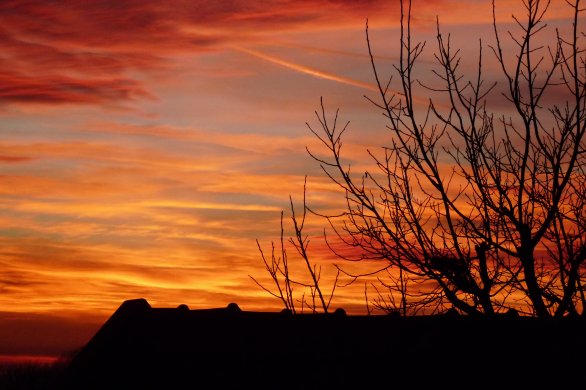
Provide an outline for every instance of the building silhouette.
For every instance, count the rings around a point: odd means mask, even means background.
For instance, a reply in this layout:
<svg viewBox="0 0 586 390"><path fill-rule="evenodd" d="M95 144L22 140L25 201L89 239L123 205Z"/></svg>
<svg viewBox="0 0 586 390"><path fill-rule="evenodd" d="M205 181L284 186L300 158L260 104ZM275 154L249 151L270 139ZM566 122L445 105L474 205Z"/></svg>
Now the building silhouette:
<svg viewBox="0 0 586 390"><path fill-rule="evenodd" d="M586 329L584 318L540 320L528 317L505 315L492 318L474 318L455 315L407 317L381 315L373 316L353 316L339 310L334 314L292 314L286 311L269 313L243 311L233 303L224 308L199 310L190 310L185 304L174 308L152 308L144 298L124 302L88 343L73 359L67 371L64 387L70 389L280 389L401 388L407 385L414 389L436 386L455 388L501 388L542 386L550 381L558 385L576 380L583 384L583 371L586 366Z"/></svg>

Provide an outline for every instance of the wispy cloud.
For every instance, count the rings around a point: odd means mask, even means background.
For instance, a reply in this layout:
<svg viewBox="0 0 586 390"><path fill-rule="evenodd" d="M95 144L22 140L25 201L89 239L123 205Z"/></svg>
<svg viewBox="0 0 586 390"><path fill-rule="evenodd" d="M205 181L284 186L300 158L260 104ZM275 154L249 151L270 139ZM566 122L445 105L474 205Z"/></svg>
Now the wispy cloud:
<svg viewBox="0 0 586 390"><path fill-rule="evenodd" d="M373 167L364 149L393 142L385 130L385 118L362 95L377 95L364 43L364 26L368 17L382 71L391 72L397 52L399 2L371 0L245 0L223 1L195 0L102 0L88 1L0 0L0 136L0 311L98 313L103 321L125 299L144 297L157 307L187 303L193 308L222 306L234 300L245 309L279 309L279 302L271 299L248 278L249 273L265 281L255 238L268 248L272 239L279 240L280 209L288 209L289 194L299 202L305 175L309 174L308 201L321 210L336 212L345 200L338 187L327 180L306 153L305 147L320 156L324 147L305 129L322 94L327 104L339 105L343 120L352 120L343 151L344 164L352 164L352 172L363 172ZM432 59L436 14L450 31L462 32L463 51L477 53L477 41L470 39L477 31L490 31L491 13L490 0L414 0L413 7L415 38L429 39L423 61ZM313 220L306 227L312 235L310 253L324 268L324 282L329 283L335 275L325 270L333 261L323 240L323 221ZM339 302L349 309L363 305L363 290L339 289ZM498 22L511 22L512 2L497 2ZM429 91L418 85L416 103L426 105ZM551 7L552 19L567 11L556 4ZM426 62L414 72L428 76L431 69ZM44 326L49 318L30 319ZM490 80L493 67L483 68ZM461 66L469 66L465 56Z"/></svg>
<svg viewBox="0 0 586 390"><path fill-rule="evenodd" d="M151 93L133 72L149 72L171 66L173 56L222 50L225 45L253 41L263 33L337 24L364 17L371 12L381 12L389 7L379 2L365 2L328 1L330 8L327 14L317 11L323 2L311 1L301 2L286 0L276 0L265 2L236 1L226 2L192 1L182 0L174 2L120 0L114 6L107 0L58 2L32 1L25 2L8 0L0 3L0 43L3 48L3 60L0 66L0 101L23 104L38 103L73 103L102 105L107 101L119 101L152 97Z"/></svg>
<svg viewBox="0 0 586 390"><path fill-rule="evenodd" d="M121 0L114 6L107 0L58 2L8 0L0 3L0 43L3 48L3 60L0 66L0 101L22 104L74 103L103 105L110 102L150 98L155 94L136 73L153 72L173 66L173 57L184 55L212 52L235 46L249 54L296 71L366 89L372 89L369 83L342 76L328 70L320 70L248 48L248 44L264 40L275 32L312 31L317 35L321 29L345 26L361 28L367 18L374 24L397 25L399 8L397 2L329 0L325 2L314 0L300 2L291 0L211 2L182 0L174 2ZM491 10L486 3L469 0L421 0L412 5L414 18L433 30L437 9L450 9L450 13L442 16L440 21L447 24L462 23L490 22ZM510 21L510 14L516 9L508 4L497 5L499 21ZM550 7L551 18L567 16L567 7ZM330 52L348 56L350 52L329 47ZM305 45L308 50L317 50L309 45Z"/></svg>

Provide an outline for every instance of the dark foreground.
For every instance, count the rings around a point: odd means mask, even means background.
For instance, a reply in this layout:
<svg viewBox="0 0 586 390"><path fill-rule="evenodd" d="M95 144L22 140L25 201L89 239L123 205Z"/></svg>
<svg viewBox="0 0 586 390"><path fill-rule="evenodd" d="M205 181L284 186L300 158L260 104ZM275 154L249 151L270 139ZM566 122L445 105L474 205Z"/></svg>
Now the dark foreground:
<svg viewBox="0 0 586 390"><path fill-rule="evenodd" d="M86 346L78 353L67 367L56 370L50 378L52 388L75 389L225 389L242 388L267 389L402 388L406 386L410 388L563 388L570 384L584 384L584 372L586 365L586 322L584 318L540 320L530 318L505 316L488 319L479 319L457 316L403 317L379 316L347 316L341 313L326 315L292 315L284 313L241 312L235 304L223 309L191 310L184 306L173 309L152 309L146 300L125 301Z"/></svg>

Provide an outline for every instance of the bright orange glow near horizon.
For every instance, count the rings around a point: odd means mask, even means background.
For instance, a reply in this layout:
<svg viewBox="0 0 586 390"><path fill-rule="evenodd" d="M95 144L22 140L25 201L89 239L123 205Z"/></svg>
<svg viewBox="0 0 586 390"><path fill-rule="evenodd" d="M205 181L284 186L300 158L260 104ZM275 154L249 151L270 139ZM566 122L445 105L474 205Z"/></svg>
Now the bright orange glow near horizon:
<svg viewBox="0 0 586 390"><path fill-rule="evenodd" d="M332 114L339 107L342 119L351 121L346 157L358 168L369 165L363 147L375 148L384 138L384 117L363 95L377 98L365 40L365 21L369 20L372 44L382 69L390 69L397 57L399 1L294 0L246 1L80 1L58 2L6 0L0 3L0 115L2 119L0 145L0 355L51 355L60 350L58 344L36 348L12 331L23 322L54 339L60 323L72 333L80 323L81 334L60 345L64 351L94 331L125 299L144 298L154 307L173 307L183 303L193 309L225 306L235 301L245 310L280 310L281 303L260 290L248 275L267 280L255 239L268 249L272 240L278 240L280 211L288 211L289 194L301 201L304 178L308 174L308 202L317 210L335 209L343 200L304 149L320 147L304 124L314 122L321 95ZM458 45L475 60L479 37L490 43L492 7L489 0L416 0L413 6L415 38L429 42L418 69L424 77L431 77L436 17ZM354 312L364 312L363 285L338 289L333 305ZM316 261L323 261L326 289L335 273L326 264L332 261L319 237L325 224L313 217L310 228L316 235L313 246ZM555 1L549 15L552 26L567 26L568 11ZM498 23L511 23L512 1L497 1Z"/></svg>

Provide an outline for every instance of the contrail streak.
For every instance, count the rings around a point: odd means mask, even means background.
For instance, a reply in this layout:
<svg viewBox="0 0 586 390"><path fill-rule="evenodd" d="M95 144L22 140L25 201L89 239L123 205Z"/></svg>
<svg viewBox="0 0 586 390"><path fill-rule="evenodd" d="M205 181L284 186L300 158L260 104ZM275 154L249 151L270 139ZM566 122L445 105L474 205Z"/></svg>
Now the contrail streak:
<svg viewBox="0 0 586 390"><path fill-rule="evenodd" d="M290 47L298 49L311 51L335 55L340 55L349 57L360 58L369 58L369 53L359 53L350 51L342 50L337 50L314 46L306 45L283 41L275 41L274 45ZM398 62L401 58L398 56L374 55L375 60L385 60ZM422 59L418 58L416 63L421 63L434 65L437 62Z"/></svg>
<svg viewBox="0 0 586 390"><path fill-rule="evenodd" d="M377 85L367 83L349 78L339 76L302 65L284 60L280 58L272 56L266 54L255 50L238 47L234 47L235 50L243 52L253 56L281 66L293 70L316 77L358 87L372 91L379 92ZM417 96L413 96L413 102L425 106L430 102L426 99L423 99ZM400 95L400 92L395 90L389 90L389 91ZM435 106L445 106L441 102Z"/></svg>
<svg viewBox="0 0 586 390"><path fill-rule="evenodd" d="M302 65L287 61L277 57L274 57L258 51L250 49L236 47L235 49L253 56L284 67L290 69L319 78L325 79L373 91L378 91L378 89L375 85L352 79L335 75Z"/></svg>

